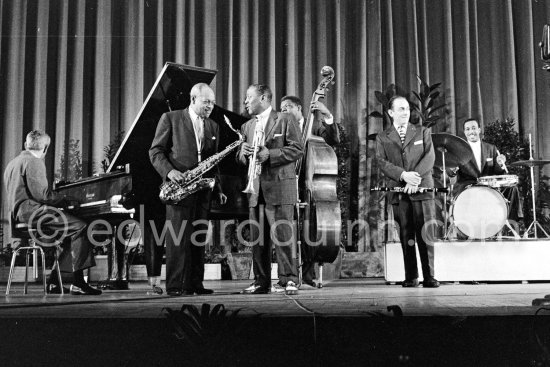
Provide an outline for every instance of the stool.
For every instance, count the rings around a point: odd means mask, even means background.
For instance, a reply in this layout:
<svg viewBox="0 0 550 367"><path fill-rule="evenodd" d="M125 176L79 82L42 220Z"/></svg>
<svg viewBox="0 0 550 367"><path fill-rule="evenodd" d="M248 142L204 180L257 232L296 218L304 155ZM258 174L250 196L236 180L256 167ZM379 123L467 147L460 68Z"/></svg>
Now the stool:
<svg viewBox="0 0 550 367"><path fill-rule="evenodd" d="M38 232L36 228L31 228L27 223L17 223L12 215L10 215L10 223L12 240L15 238L19 238L27 241L27 246L20 246L13 252L6 291L6 295L9 295L16 258L20 251L25 251L26 261L24 287L24 294L28 294L28 277L29 257L31 250L33 255L33 266L35 277L37 274L38 260L36 255L38 251L41 255L42 265L42 273L44 294L47 294L46 284L45 263L45 258L44 249L34 241ZM60 244L56 243L50 247L55 247L54 268L56 268L61 292L63 295L63 288L60 269L59 266L57 248Z"/></svg>

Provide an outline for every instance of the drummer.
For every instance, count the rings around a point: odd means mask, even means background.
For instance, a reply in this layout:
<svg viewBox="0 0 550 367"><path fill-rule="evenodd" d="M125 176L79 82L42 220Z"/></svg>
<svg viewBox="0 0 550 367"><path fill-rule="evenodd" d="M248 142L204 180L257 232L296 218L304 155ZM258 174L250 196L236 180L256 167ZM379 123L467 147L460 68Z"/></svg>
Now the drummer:
<svg viewBox="0 0 550 367"><path fill-rule="evenodd" d="M464 133L471 148L473 153L473 158L464 164L455 169L450 170L449 175L452 176L456 175L455 196L464 190L469 185L476 184L479 177L499 175L506 174L505 167L506 157L502 154L500 154L495 146L480 139L481 130L477 119L469 118L463 122ZM524 216L523 214L519 199L519 191L517 186L504 188L502 193L510 202L509 218L516 221Z"/></svg>

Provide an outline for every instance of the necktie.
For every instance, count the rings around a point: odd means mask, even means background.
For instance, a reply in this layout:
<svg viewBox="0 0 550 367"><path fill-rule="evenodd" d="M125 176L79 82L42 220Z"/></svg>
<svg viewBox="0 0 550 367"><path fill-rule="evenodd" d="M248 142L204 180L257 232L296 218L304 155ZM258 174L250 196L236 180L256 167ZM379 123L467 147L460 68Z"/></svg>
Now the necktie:
<svg viewBox="0 0 550 367"><path fill-rule="evenodd" d="M402 125L398 127L398 133L400 137L402 144L403 144L405 139L406 133L406 126L404 125Z"/></svg>
<svg viewBox="0 0 550 367"><path fill-rule="evenodd" d="M204 121L202 117L197 117L196 122L195 131L196 129L197 139L202 142L204 133L203 134L204 126Z"/></svg>
<svg viewBox="0 0 550 367"><path fill-rule="evenodd" d="M196 136L197 150L198 161L201 162L202 159L201 154L202 147L203 133L203 118L199 116L195 119L194 126Z"/></svg>

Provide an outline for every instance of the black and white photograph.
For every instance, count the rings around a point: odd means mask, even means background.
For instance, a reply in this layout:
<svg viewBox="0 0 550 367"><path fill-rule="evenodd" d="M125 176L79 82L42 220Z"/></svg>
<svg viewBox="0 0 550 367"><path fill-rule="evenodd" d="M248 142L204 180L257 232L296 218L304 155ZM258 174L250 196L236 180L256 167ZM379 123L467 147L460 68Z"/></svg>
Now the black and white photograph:
<svg viewBox="0 0 550 367"><path fill-rule="evenodd" d="M0 0L0 363L5 366L516 366L550 367L550 0Z"/></svg>

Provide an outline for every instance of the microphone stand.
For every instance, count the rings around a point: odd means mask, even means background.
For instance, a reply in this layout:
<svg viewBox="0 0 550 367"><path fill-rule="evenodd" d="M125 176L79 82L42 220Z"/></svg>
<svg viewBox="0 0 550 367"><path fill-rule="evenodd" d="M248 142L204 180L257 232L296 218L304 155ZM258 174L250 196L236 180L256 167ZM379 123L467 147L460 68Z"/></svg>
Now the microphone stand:
<svg viewBox="0 0 550 367"><path fill-rule="evenodd" d="M532 202L533 220L532 222L526 230L524 234L524 238L528 238L529 232L532 227L534 231L534 238L538 240L537 229L537 225L547 238L550 238L550 237L538 221L536 215L535 191L534 176L534 165L531 164L530 167L531 189ZM529 139L530 157L529 162L534 160L532 153L532 149L531 134L529 134Z"/></svg>

